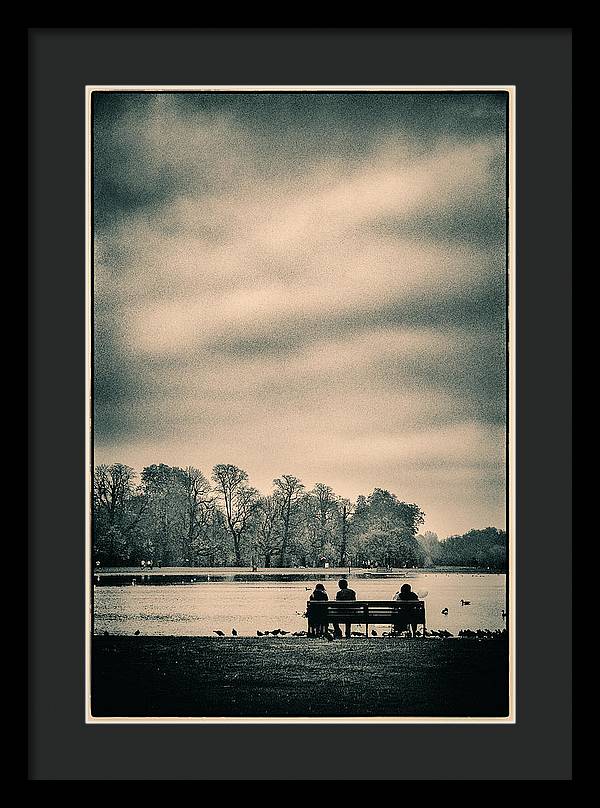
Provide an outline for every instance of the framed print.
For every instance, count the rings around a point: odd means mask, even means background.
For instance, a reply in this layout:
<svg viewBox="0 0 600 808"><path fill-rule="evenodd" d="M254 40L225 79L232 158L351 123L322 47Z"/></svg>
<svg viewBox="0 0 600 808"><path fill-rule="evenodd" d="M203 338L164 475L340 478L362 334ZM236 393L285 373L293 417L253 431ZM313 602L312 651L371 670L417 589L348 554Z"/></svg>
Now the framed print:
<svg viewBox="0 0 600 808"><path fill-rule="evenodd" d="M30 637L30 779L570 779L570 767L570 31L566 29L281 29L30 29L31 296ZM357 742L364 751L361 767L347 765Z"/></svg>
<svg viewBox="0 0 600 808"><path fill-rule="evenodd" d="M507 530L514 507L510 469L514 355L508 349L514 304L514 88L506 87L88 87L90 403L92 431L88 544L89 721L459 721L514 722L514 531Z"/></svg>

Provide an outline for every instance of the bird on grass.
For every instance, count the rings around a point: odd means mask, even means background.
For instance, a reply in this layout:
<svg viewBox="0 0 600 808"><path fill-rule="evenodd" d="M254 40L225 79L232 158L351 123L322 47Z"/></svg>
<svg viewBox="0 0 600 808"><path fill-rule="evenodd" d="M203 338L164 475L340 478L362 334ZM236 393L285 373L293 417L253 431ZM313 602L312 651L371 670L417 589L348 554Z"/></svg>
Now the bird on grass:
<svg viewBox="0 0 600 808"><path fill-rule="evenodd" d="M221 637L225 636L224 632L220 630L215 630L212 632Z"/></svg>
<svg viewBox="0 0 600 808"><path fill-rule="evenodd" d="M139 636L140 634L140 630L136 630L134 633L135 636Z"/></svg>
<svg viewBox="0 0 600 808"><path fill-rule="evenodd" d="M445 608L441 610L441 613L448 616L449 610L446 606Z"/></svg>
<svg viewBox="0 0 600 808"><path fill-rule="evenodd" d="M461 601L460 601L462 606L469 605L471 605L471 602L467 600L461 599Z"/></svg>
<svg viewBox="0 0 600 808"><path fill-rule="evenodd" d="M236 629L234 627L231 632L232 636L238 636L238 633Z"/></svg>

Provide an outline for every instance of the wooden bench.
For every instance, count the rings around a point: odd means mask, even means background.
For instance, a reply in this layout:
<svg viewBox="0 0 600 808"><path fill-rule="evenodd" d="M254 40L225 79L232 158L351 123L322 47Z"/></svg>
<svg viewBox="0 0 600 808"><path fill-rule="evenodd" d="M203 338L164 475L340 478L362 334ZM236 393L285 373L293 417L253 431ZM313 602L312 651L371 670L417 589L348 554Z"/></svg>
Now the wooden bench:
<svg viewBox="0 0 600 808"><path fill-rule="evenodd" d="M331 623L365 624L367 636L370 625L383 625L400 626L415 624L426 627L425 616L425 604L423 600L405 601L333 601L308 601L306 613L308 620L308 631L309 635L315 634L315 626Z"/></svg>

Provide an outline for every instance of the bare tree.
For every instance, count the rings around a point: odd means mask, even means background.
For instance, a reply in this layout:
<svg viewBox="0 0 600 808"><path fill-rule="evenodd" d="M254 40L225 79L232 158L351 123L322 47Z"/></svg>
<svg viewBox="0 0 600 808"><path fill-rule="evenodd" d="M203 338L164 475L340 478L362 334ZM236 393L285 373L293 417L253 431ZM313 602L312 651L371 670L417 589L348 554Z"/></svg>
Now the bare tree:
<svg viewBox="0 0 600 808"><path fill-rule="evenodd" d="M106 541L106 551L110 560L114 560L116 553L116 542L123 542L128 534L139 524L147 505L147 501L135 484L136 472L128 466L118 463L110 465L102 464L97 466L94 473L93 484L94 537L96 544Z"/></svg>
<svg viewBox="0 0 600 808"><path fill-rule="evenodd" d="M290 541L293 525L293 520L298 504L301 500L304 490L304 486L299 479L291 475L282 475L282 477L275 479L273 482L278 500L280 504L281 535L280 556L280 567L285 566L286 555Z"/></svg>
<svg viewBox="0 0 600 808"><path fill-rule="evenodd" d="M109 525L113 525L122 519L126 501L134 494L134 482L136 475L133 469L123 464L114 464L112 465L100 465L96 467L94 478L94 504L97 509L105 511Z"/></svg>
<svg viewBox="0 0 600 808"><path fill-rule="evenodd" d="M259 499L257 507L257 522L256 545L265 561L265 567L270 567L272 558L275 553L280 552L281 544L281 536L278 529L279 525L280 504L276 496L273 495Z"/></svg>
<svg viewBox="0 0 600 808"><path fill-rule="evenodd" d="M350 500L339 497L337 503L337 509L339 516L340 531L339 552L339 562L340 566L344 566L347 562L348 543L351 524L350 520L353 510Z"/></svg>
<svg viewBox="0 0 600 808"><path fill-rule="evenodd" d="M317 483L311 493L315 499L317 504L317 511L319 523L319 551L322 555L327 542L331 537L331 517L336 511L336 506L335 497L332 488L322 483Z"/></svg>
<svg viewBox="0 0 600 808"><path fill-rule="evenodd" d="M238 566L242 564L242 540L249 527L251 518L255 510L258 498L258 492L247 484L248 474L237 466L230 464L219 464L214 466L212 476L215 486L215 491L223 498L227 525L234 544L235 562Z"/></svg>
<svg viewBox="0 0 600 808"><path fill-rule="evenodd" d="M185 474L182 469L164 464L152 465L144 468L141 475L144 492L149 504L149 531L153 546L158 548L161 564L168 565L180 560L182 542L181 537L185 530L186 495L183 481Z"/></svg>
<svg viewBox="0 0 600 808"><path fill-rule="evenodd" d="M202 541L202 534L206 531L209 520L213 499L210 484L202 472L193 467L189 466L180 474L185 493L185 504L184 527L182 534L182 560L190 559L193 551L199 552L206 549Z"/></svg>

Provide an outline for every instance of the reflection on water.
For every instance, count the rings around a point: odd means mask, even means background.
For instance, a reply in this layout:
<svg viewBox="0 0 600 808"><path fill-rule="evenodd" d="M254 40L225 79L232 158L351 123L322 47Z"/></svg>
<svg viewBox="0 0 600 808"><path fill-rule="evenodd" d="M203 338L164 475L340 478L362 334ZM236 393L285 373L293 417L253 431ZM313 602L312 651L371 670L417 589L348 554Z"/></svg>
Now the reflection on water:
<svg viewBox="0 0 600 808"><path fill-rule="evenodd" d="M137 630L146 635L212 635L213 630L221 630L228 634L235 628L239 635L256 636L256 632L280 628L292 632L306 629L306 619L302 616L306 602L314 587L315 581L236 583L225 582L153 586L94 586L94 633L131 634ZM461 628L494 630L506 626L501 614L506 605L506 575L500 574L423 573L410 576L412 588L425 599L427 627L436 630L444 628L456 635ZM356 590L358 599L383 600L391 599L402 583L402 579L388 580L350 580L350 586ZM326 581L325 586L330 598L334 598L337 587L336 581ZM461 599L470 601L471 605L461 606ZM440 612L448 607L447 617Z"/></svg>

